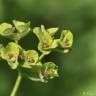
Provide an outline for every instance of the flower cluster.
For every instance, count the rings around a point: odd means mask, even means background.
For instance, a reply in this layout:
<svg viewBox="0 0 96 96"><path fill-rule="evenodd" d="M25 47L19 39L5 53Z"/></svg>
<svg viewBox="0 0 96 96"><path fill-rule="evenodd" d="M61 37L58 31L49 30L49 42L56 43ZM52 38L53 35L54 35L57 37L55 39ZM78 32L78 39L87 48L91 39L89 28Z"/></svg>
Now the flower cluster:
<svg viewBox="0 0 96 96"><path fill-rule="evenodd" d="M13 42L9 42L6 46L3 46L1 43L0 46L0 57L6 61L8 62L8 64L11 68L12 69L18 69L18 70L22 76L24 76L34 81L48 82L48 79L53 79L54 77L58 77L58 67L55 63L48 61L50 62L43 62L42 64L42 60L44 56L49 54L53 51L59 51L63 53L67 53L72 45L73 43L73 34L68 30L63 30L61 33L61 34L60 38L55 38L55 34L58 32L58 28L51 28L45 29L44 25L41 25L41 27L37 27L31 28L30 26L30 22L28 22L26 23L14 20L13 21L13 25L6 23L4 23L0 24L0 36L13 40ZM25 50L23 47L18 44L19 40L31 32L33 32L37 37L39 41L37 45L38 45L38 51L33 49L29 50ZM37 52L40 51L39 53Z"/></svg>

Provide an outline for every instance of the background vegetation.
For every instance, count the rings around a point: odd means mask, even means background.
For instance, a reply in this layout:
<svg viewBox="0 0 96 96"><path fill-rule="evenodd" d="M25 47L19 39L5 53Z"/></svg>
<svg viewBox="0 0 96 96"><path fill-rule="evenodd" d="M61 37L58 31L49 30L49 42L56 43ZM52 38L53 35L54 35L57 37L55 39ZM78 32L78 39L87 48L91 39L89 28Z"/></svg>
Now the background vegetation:
<svg viewBox="0 0 96 96"><path fill-rule="evenodd" d="M23 80L18 93L17 96L96 96L96 0L0 0L0 21L1 23L6 21L7 22L12 23L10 22L14 19L22 21L31 21L33 27L35 26L39 26L43 23L47 28L50 27L57 27L57 25L60 29L64 28L65 29L69 29L73 32L74 36L74 44L71 52L66 55L61 54L57 53L53 54L52 52L51 56L46 57L45 60L51 60L51 59L57 64L60 66L59 69L60 77L53 80L50 80L48 84L33 82L25 78ZM0 96L9 96L9 93L13 87L17 74L9 68L9 67L5 61L0 61ZM28 36L23 39L25 40L21 40L20 43L25 49L29 49L36 48L36 42L38 41L33 41L33 38L37 38L31 34L28 35ZM6 39L2 39L0 36L0 43L7 44L8 40Z"/></svg>

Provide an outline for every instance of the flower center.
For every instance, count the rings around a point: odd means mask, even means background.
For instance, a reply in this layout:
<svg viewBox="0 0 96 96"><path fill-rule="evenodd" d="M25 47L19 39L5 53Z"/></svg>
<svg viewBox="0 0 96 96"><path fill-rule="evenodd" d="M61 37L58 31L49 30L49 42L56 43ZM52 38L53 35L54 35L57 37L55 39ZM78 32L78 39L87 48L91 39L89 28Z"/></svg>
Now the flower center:
<svg viewBox="0 0 96 96"><path fill-rule="evenodd" d="M28 62L30 63L34 63L36 61L32 58L28 58Z"/></svg>
<svg viewBox="0 0 96 96"><path fill-rule="evenodd" d="M64 41L64 45L67 46L69 46L69 39L66 38Z"/></svg>
<svg viewBox="0 0 96 96"><path fill-rule="evenodd" d="M15 56L15 55L11 53L12 54L8 54L8 59L14 61L16 57Z"/></svg>
<svg viewBox="0 0 96 96"><path fill-rule="evenodd" d="M48 43L44 43L44 47L43 45L44 48L49 48L49 44Z"/></svg>
<svg viewBox="0 0 96 96"><path fill-rule="evenodd" d="M53 41L54 40L50 40L46 42L45 42L43 46L44 48L48 48L52 45Z"/></svg>

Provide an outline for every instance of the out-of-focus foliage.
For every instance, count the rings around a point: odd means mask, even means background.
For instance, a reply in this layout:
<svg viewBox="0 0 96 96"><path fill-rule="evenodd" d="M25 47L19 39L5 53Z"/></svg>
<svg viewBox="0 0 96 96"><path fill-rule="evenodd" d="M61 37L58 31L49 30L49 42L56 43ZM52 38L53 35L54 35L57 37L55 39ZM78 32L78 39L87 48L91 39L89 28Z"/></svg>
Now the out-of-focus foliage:
<svg viewBox="0 0 96 96"><path fill-rule="evenodd" d="M59 69L61 69L60 74L60 78L55 79L47 84L37 83L39 84L30 81L26 79L23 81L21 85L22 87L19 91L19 92L18 96L32 96L32 95L36 96L40 95L41 96L53 96L51 95L58 96L95 96L96 94L96 65L96 0L0 0L0 22L8 21L10 23L13 19L18 20L23 20L30 21L32 22L32 26L37 26L41 24L45 24L47 28L53 27L54 26L66 29L70 29L74 34L75 39L73 47L71 53L64 56L56 53L55 55L51 54L52 55L47 58L46 57L44 61L54 59L53 61L57 64L61 66ZM1 65L0 70L0 87L0 96L8 96L10 90L13 86L14 83L13 80L15 81L17 75L13 76L15 72L9 71L8 72L9 68L7 65L8 64L1 60L0 65ZM23 47L27 49L33 48L37 48L33 40L33 38L37 38L33 35L33 36L29 34L29 35L22 40L20 42ZM2 42L6 45L8 41L6 40L8 39L0 39L0 42ZM59 34L60 35L58 31L57 38ZM58 60L56 59L59 58Z"/></svg>

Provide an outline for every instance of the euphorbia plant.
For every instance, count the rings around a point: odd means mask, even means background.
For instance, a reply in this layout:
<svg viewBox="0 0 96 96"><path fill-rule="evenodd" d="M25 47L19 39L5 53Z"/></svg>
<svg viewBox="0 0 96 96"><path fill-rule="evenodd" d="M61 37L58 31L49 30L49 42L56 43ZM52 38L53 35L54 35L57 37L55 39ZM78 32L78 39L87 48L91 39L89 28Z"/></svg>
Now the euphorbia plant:
<svg viewBox="0 0 96 96"><path fill-rule="evenodd" d="M50 61L41 63L43 62L42 61L43 57L49 54L53 51L55 51L65 53L69 52L69 50L73 43L73 37L72 33L68 30L63 30L61 33L61 34L60 38L55 38L55 35L57 31L58 33L58 28L51 28L45 29L44 25L41 25L41 27L37 27L31 28L30 26L30 22L25 23L20 21L13 20L13 25L6 23L4 23L0 24L0 34L1 36L12 40L12 42L10 42L5 46L2 45L4 44L0 44L0 57L6 61L7 61L11 69L19 71L18 72L18 76L14 87L12 91L10 96L16 96L16 93L22 79L22 77L26 77L30 79L30 80L48 83L48 79L52 79L59 76L58 73L58 66L54 63ZM34 49L24 50L26 49L22 48L23 47L19 45L19 40L31 32L33 32L37 37L39 41L37 45L38 47L38 51ZM39 53L37 52L40 51Z"/></svg>

